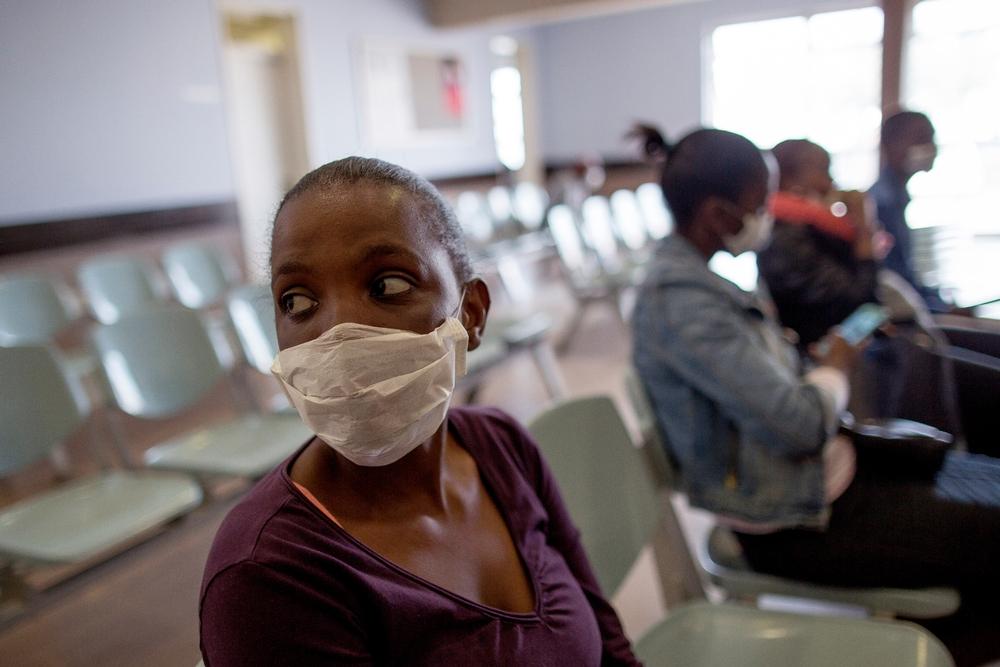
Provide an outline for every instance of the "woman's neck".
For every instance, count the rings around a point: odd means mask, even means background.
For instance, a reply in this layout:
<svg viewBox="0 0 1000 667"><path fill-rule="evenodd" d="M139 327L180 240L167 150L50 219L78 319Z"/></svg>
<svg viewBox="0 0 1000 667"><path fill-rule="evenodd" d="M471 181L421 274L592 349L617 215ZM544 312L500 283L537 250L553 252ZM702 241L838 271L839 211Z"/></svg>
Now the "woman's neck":
<svg viewBox="0 0 1000 667"><path fill-rule="evenodd" d="M303 485L336 514L361 519L378 517L383 518L415 513L446 514L449 509L446 489L447 471L448 430L446 420L429 440L419 446L398 461L384 466L360 466L352 463L318 438L314 439L292 467L291 475L293 480Z"/></svg>
<svg viewBox="0 0 1000 667"><path fill-rule="evenodd" d="M695 224L691 224L681 229L678 229L676 233L689 242L707 262L722 248L722 244L714 234L709 233L703 225Z"/></svg>

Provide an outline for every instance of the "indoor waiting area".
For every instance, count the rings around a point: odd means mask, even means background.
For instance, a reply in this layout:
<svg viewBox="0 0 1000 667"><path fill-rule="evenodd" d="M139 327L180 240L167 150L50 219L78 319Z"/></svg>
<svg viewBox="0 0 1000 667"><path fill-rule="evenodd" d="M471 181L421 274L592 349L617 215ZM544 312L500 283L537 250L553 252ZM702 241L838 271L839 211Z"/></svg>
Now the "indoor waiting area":
<svg viewBox="0 0 1000 667"><path fill-rule="evenodd" d="M980 667L1000 665L1000 213L1000 0L174 0L10 0L0 7L0 664L14 667L347 665L749 667Z"/></svg>

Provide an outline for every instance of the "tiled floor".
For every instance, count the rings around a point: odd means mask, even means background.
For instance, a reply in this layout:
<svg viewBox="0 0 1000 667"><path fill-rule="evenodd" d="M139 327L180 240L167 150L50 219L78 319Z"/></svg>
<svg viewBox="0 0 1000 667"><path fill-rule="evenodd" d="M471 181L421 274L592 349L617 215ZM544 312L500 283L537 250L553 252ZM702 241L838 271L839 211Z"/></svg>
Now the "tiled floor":
<svg viewBox="0 0 1000 667"><path fill-rule="evenodd" d="M0 626L0 655L4 664L32 666L79 665L192 665L198 661L197 632L197 596L203 562L218 523L247 486L234 484L220 490L224 498L210 503L156 537L107 562L56 585L36 597L22 614ZM576 331L559 333L573 337L558 361L570 396L610 394L631 426L635 426L624 393L623 376L630 354L629 335L609 308L598 306L589 309ZM490 371L477 400L499 406L527 422L550 403L530 356L525 353ZM663 613L664 606L658 592L651 557L645 553L614 600L629 634L637 636ZM573 309L572 297L551 270L535 275L537 302L565 326ZM53 483L52 475L38 471L0 486L0 505ZM204 405L168 428L183 428L222 416L228 409L224 392L216 392ZM705 515L685 509L680 501L675 502L690 543L695 545L709 527ZM129 422L130 439L137 452L162 434L161 427ZM39 572L32 580L43 586L68 575L66 571ZM70 449L75 471L86 461L85 443L75 443ZM68 258L62 261L50 260L42 265L67 272ZM503 308L503 296L494 285L498 310ZM233 238L223 235L215 240L231 245Z"/></svg>

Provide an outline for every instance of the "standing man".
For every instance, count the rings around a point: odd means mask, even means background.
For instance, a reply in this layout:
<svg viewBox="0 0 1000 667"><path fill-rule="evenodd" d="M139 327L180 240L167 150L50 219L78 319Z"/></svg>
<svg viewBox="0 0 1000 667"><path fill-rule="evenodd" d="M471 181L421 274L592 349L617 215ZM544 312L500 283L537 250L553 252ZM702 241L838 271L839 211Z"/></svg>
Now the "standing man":
<svg viewBox="0 0 1000 667"><path fill-rule="evenodd" d="M952 307L942 300L936 289L924 286L914 272L911 233L904 214L911 199L907 187L910 178L919 171L929 171L933 166L937 153L937 147L934 140L935 130L929 118L923 113L912 111L900 111L890 116L884 121L881 132L881 141L883 164L879 178L868 193L876 203L878 216L885 230L895 238L894 244L883 262L883 267L897 273L918 291L932 311L947 312Z"/></svg>

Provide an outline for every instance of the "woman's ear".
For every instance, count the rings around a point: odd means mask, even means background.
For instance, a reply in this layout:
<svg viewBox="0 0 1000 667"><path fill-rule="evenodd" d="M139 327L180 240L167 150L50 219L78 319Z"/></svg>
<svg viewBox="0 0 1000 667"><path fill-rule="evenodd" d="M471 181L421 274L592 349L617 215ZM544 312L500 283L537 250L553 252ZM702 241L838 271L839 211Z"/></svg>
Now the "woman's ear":
<svg viewBox="0 0 1000 667"><path fill-rule="evenodd" d="M461 308L460 319L468 334L468 347L470 351L475 349L480 345L485 328L491 300L488 288L485 282L479 278L474 278L465 284L465 298Z"/></svg>
<svg viewBox="0 0 1000 667"><path fill-rule="evenodd" d="M727 201L715 196L709 196L701 204L696 214L704 221L703 226L711 231L720 239L738 233L743 223L732 213L732 205Z"/></svg>

